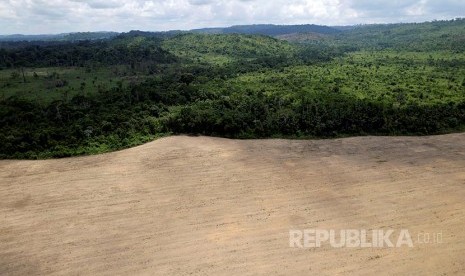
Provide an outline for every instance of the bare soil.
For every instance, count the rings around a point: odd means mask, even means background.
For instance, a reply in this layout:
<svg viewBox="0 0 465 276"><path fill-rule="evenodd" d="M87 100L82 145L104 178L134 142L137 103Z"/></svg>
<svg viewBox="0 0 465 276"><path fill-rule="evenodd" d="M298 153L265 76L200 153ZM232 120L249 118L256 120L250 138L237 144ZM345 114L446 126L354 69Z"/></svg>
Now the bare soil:
<svg viewBox="0 0 465 276"><path fill-rule="evenodd" d="M370 275L465 275L465 133L430 137L368 137L328 140L301 141L293 140L232 140L216 138L182 136L165 138L135 148L103 155L45 161L0 161L0 275L311 275L359 274ZM415 247L387 248L332 248L326 243L320 248L290 248L289 243L289 229L409 229ZM442 234L442 242L421 243L418 234Z"/></svg>

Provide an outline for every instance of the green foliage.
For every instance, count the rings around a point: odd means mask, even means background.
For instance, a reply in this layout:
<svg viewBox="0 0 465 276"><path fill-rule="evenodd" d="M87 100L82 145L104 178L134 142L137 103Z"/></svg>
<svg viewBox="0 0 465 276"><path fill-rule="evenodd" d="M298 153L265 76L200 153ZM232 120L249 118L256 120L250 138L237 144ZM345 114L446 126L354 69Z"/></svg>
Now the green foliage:
<svg viewBox="0 0 465 276"><path fill-rule="evenodd" d="M464 33L465 19L458 19L449 21L436 21L425 23L374 25L365 25L359 26L347 32L342 33L336 36L336 43L356 46L360 48L377 50L382 49L392 49L408 51L420 51L424 52L431 51L442 51L465 52L465 35Z"/></svg>
<svg viewBox="0 0 465 276"><path fill-rule="evenodd" d="M5 48L0 50L0 68L33 67L72 66L77 66L82 67L86 66L109 65L134 64L143 62L152 64L159 63L169 63L174 61L174 56L165 51L160 47L158 39L154 38L133 37L131 38L119 38L109 41L80 41L75 43L71 42L49 42L35 43L19 42L13 44L13 48Z"/></svg>
<svg viewBox="0 0 465 276"><path fill-rule="evenodd" d="M24 82L20 72L16 69L10 69L0 70L0 89L5 97L9 97L14 96L22 98L41 104L46 104L56 100L69 100L73 97L80 94L91 95L95 94L101 90L107 90L118 86L118 81L121 81L123 86L127 86L131 83L139 83L145 80L148 76L142 75L134 76L134 70L130 68L130 65L122 65L118 66L111 66L90 68L71 67L24 68L26 82Z"/></svg>
<svg viewBox="0 0 465 276"><path fill-rule="evenodd" d="M173 53L180 58L184 58L192 62L205 62L215 65L220 65L240 59L246 59L250 61L262 58L271 57L283 57L290 58L296 53L296 47L286 42L265 36L237 35L238 34L224 35L220 35L182 34L166 40L163 43L163 49Z"/></svg>
<svg viewBox="0 0 465 276"><path fill-rule="evenodd" d="M19 43L0 50L0 97L0 158L48 158L100 153L138 145L162 135L186 133L242 138L273 137L334 137L350 135L398 135L442 133L465 129L465 56L462 40L465 35L464 20L420 24L363 26L317 41L294 44L266 36L185 34L161 36L140 32L132 32L107 41L92 41L72 43Z"/></svg>

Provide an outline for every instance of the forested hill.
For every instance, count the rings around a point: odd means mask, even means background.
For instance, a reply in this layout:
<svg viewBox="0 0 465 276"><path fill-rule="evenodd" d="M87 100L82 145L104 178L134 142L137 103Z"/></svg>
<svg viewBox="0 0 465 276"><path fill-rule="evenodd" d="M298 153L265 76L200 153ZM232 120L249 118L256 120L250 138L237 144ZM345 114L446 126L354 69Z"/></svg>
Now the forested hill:
<svg viewBox="0 0 465 276"><path fill-rule="evenodd" d="M192 30L192 32L201 33L231 34L256 34L272 36L276 36L288 34L299 33L305 33L328 34L336 34L340 32L339 30L331 27L319 25L310 24L302 25L283 25L261 24L256 25L245 25L235 26L224 28L209 28Z"/></svg>
<svg viewBox="0 0 465 276"><path fill-rule="evenodd" d="M0 42L29 41L75 41L90 40L94 40L111 39L119 34L115 32L77 32L75 33L52 34L46 35L48 34L38 35L24 35L20 34L10 35L0 35Z"/></svg>
<svg viewBox="0 0 465 276"><path fill-rule="evenodd" d="M341 44L345 44L362 48L368 48L376 50L394 48L400 50L421 51L438 50L463 51L465 48L465 19L456 19L448 21L437 21L421 23L395 24L371 25L361 25L342 32L335 36L337 43Z"/></svg>
<svg viewBox="0 0 465 276"><path fill-rule="evenodd" d="M173 55L161 49L160 42L157 38L140 36L138 37L118 37L112 40L94 41L87 40L75 42L46 42L42 43L34 42L29 43L21 42L13 42L8 44L8 47L0 48L0 68L36 67L67 66L76 66L80 67L89 66L97 66L124 65L128 64L134 67L136 63L158 63L167 62L175 58Z"/></svg>
<svg viewBox="0 0 465 276"><path fill-rule="evenodd" d="M341 31L335 28L319 25L310 24L302 25L282 25L263 24L259 25L245 25L220 28L213 28L195 29L188 31L182 31L178 30L166 31L132 31L127 33L105 32L85 32L67 33L51 35L23 35L19 34L13 35L0 35L0 42L25 41L73 41L110 39L120 35L127 36L165 37L168 37L176 35L180 33L193 33L216 34L256 34L274 36L297 33L333 34L341 33Z"/></svg>
<svg viewBox="0 0 465 276"><path fill-rule="evenodd" d="M428 23L360 26L332 34L300 33L296 43L289 42L294 35L281 35L279 39L261 34L213 34L176 32L158 33L134 31L103 40L12 42L0 43L0 158L47 158L99 153L135 146L163 135L178 134L196 134L238 138L258 138L281 137L291 138L334 137L353 135L392 135L433 134L465 130L465 20L452 20Z"/></svg>

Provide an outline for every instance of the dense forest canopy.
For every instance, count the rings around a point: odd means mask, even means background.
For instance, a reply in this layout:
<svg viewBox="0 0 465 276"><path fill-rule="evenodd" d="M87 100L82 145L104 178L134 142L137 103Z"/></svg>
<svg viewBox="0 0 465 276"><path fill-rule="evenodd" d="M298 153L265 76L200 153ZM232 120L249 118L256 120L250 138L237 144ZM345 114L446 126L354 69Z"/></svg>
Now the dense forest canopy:
<svg viewBox="0 0 465 276"><path fill-rule="evenodd" d="M465 19L414 24L371 25L336 28L311 25L289 26L258 25L179 32L154 33L135 31L123 34L106 33L100 34L79 33L65 39L46 39L35 41L0 41L0 158L46 158L98 153L133 146L166 134L197 134L239 138L287 137L291 138L332 137L351 135L389 135L432 134L463 130L465 125Z"/></svg>

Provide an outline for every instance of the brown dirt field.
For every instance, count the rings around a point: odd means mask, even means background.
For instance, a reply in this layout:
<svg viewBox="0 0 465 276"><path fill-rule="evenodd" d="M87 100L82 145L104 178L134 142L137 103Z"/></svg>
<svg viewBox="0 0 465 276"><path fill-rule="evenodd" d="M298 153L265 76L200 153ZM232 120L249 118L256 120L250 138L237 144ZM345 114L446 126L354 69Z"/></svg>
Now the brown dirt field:
<svg viewBox="0 0 465 276"><path fill-rule="evenodd" d="M0 161L0 275L219 275L333 275L337 274L388 275L465 275L465 133L441 136L425 137L366 137L331 140L298 141L294 140L264 140L246 141L201 137L169 137L135 148L103 155L44 161ZM409 229L414 243L414 248L332 248L328 245L318 248L289 248L289 229ZM421 244L417 242L417 233L443 233L443 243Z"/></svg>

